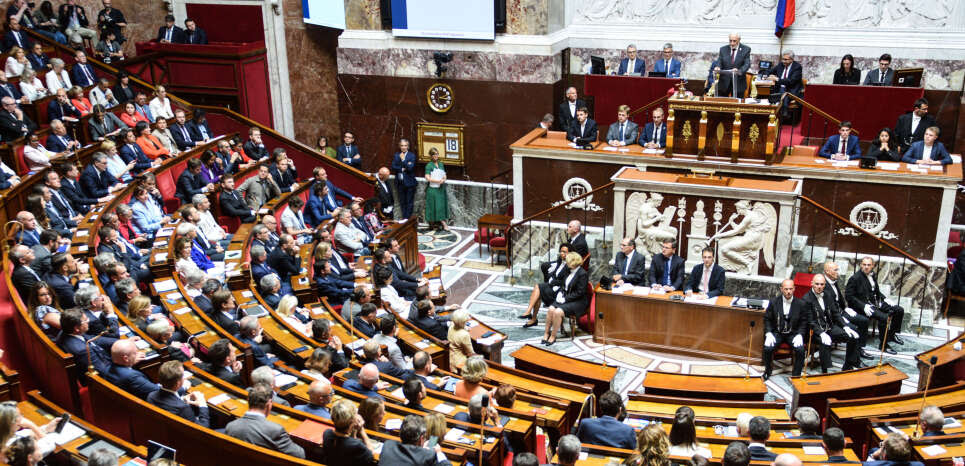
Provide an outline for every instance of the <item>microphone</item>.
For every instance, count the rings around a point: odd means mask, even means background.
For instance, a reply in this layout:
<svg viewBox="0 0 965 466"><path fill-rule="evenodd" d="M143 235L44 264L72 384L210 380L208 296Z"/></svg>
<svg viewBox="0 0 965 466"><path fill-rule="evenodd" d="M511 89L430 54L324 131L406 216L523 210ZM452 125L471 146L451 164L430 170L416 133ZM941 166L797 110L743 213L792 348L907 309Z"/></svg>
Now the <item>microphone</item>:
<svg viewBox="0 0 965 466"><path fill-rule="evenodd" d="M88 361L88 372L92 371L94 368L91 358L90 353L90 344L110 331L106 329L102 331L102 332L86 341L85 342L85 346L86 354Z"/></svg>
<svg viewBox="0 0 965 466"><path fill-rule="evenodd" d="M928 370L926 381L926 385L922 395L922 399L921 404L919 410L919 414L925 406L927 395L929 389L932 373L933 375L933 370L938 361L938 357L934 355L928 361L929 365ZM921 423L920 422L916 424L914 433L912 438L918 438Z"/></svg>
<svg viewBox="0 0 965 466"><path fill-rule="evenodd" d="M603 344L604 348L602 352L603 360L603 366L607 368L606 352L605 347L607 343L606 332L606 326L602 324L602 320L604 319L604 315L602 311L598 311L597 314L597 318L600 322L602 330L602 334Z"/></svg>
<svg viewBox="0 0 965 466"><path fill-rule="evenodd" d="M753 330L756 325L756 320L752 320L749 322L748 335L748 344L747 357L745 371L745 381L749 379L749 370L751 359L751 348L753 336Z"/></svg>

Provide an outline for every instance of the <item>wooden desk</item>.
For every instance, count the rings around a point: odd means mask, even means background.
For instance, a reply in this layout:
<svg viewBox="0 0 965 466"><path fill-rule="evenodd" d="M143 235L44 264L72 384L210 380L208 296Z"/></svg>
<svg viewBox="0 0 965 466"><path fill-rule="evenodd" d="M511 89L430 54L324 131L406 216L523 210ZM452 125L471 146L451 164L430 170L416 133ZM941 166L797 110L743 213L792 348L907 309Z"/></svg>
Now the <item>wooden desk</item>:
<svg viewBox="0 0 965 466"><path fill-rule="evenodd" d="M701 161L705 154L709 156L728 157L733 164L740 160L772 162L778 150L777 137L780 126L777 116L778 107L764 99L762 103L748 103L710 98L678 99L671 97L668 102L666 156L670 157L674 154L696 154Z"/></svg>
<svg viewBox="0 0 965 466"><path fill-rule="evenodd" d="M664 420L668 415L671 419L676 411L680 406L689 406L694 410L697 422L704 421L718 422L723 421L735 421L740 413L746 412L754 416L764 416L773 423L786 423L790 421L785 402L781 400L771 401L732 401L712 399L690 399L631 393L626 405L627 411L638 417L652 417ZM772 429L778 428L772 425Z"/></svg>
<svg viewBox="0 0 965 466"><path fill-rule="evenodd" d="M918 390L924 390L929 370L929 362L932 357L938 357L930 383L931 389L955 384L958 380L965 380L965 348L956 351L953 347L956 342L962 342L965 346L965 333L962 333L944 344L916 355L919 372Z"/></svg>
<svg viewBox="0 0 965 466"><path fill-rule="evenodd" d="M722 376L683 374L655 371L648 371L643 382L642 387L646 394L680 397L685 398L712 398L730 400L763 401L768 391L761 377Z"/></svg>
<svg viewBox="0 0 965 466"><path fill-rule="evenodd" d="M629 345L659 351L684 354L689 356L747 362L748 338L752 338L750 344L751 357L755 361L760 360L763 343L763 324L764 311L730 307L731 297L719 296L714 305L695 302L671 301L671 294L640 296L629 293L618 294L596 287L596 311L604 316L597 321L594 333L594 342L609 344L613 343ZM761 325L748 336L748 329L752 323Z"/></svg>
<svg viewBox="0 0 965 466"><path fill-rule="evenodd" d="M404 222L396 222L389 225L386 229L379 233L376 239L378 244L388 247L392 239L397 240L401 247L399 254L400 258L407 273L413 274L417 276L421 274L419 259L417 222L414 217Z"/></svg>
<svg viewBox="0 0 965 466"><path fill-rule="evenodd" d="M965 429L962 425L965 421L965 412L957 412L953 413L943 413L946 419L950 418L954 419L960 424L956 427L946 426L943 430L942 435L924 437L919 429L917 438L915 435L918 422L918 415L893 419L871 419L871 444L882 441L891 431L898 430L912 438L912 446L915 452L914 456L928 466L951 465L953 457L965 456L965 446L962 445L965 438ZM946 451L933 455L924 450L931 445L939 445Z"/></svg>
<svg viewBox="0 0 965 466"><path fill-rule="evenodd" d="M515 367L520 370L529 372L578 384L588 384L593 386L593 392L597 398L610 389L618 369L612 366L607 366L563 355L528 344L510 354L515 360Z"/></svg>
<svg viewBox="0 0 965 466"><path fill-rule="evenodd" d="M879 369L875 366L870 367L834 373L810 375L806 378L802 377L791 377L791 382L793 389L792 412L800 406L809 406L817 410L823 418L827 413L827 400L831 398L845 400L877 396L896 395L900 392L901 384L908 376L890 364L886 363Z"/></svg>

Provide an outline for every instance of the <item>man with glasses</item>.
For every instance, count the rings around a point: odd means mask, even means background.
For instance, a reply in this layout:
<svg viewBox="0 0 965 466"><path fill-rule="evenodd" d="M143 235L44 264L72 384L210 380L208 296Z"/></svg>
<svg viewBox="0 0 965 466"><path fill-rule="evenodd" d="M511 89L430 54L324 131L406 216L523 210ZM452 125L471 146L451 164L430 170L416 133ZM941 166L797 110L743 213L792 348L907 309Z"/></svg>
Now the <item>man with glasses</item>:
<svg viewBox="0 0 965 466"><path fill-rule="evenodd" d="M80 178L80 182L82 189L88 198L103 198L107 196L112 192L123 188L127 185L121 183L112 175L107 170L107 156L103 153L99 152L94 154L91 164L85 168Z"/></svg>
<svg viewBox="0 0 965 466"><path fill-rule="evenodd" d="M646 286L646 258L635 251L635 245L632 238L626 237L621 240L619 253L617 252L612 271L612 278L615 286L621 286L627 283L636 286Z"/></svg>
<svg viewBox="0 0 965 466"><path fill-rule="evenodd" d="M642 59L637 57L637 48L632 44L627 47L627 57L622 59L617 74L621 76L642 76L646 69L645 61Z"/></svg>
<svg viewBox="0 0 965 466"><path fill-rule="evenodd" d="M26 115L23 112L12 97L6 96L0 100L4 111L0 111L0 140L7 142L25 137L29 133L37 129L36 124Z"/></svg>
<svg viewBox="0 0 965 466"><path fill-rule="evenodd" d="M653 72L658 73L665 73L665 77L670 78L679 78L681 71L681 62L677 59L673 57L673 47L671 43L667 43L663 45L662 58L655 63L654 66Z"/></svg>

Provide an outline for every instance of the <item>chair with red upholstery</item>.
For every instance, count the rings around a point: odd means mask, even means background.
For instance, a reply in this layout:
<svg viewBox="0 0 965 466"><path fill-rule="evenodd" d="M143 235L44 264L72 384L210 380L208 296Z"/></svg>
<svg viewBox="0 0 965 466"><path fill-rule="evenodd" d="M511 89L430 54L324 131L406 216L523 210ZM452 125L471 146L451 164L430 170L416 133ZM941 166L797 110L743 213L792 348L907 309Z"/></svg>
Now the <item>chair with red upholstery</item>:
<svg viewBox="0 0 965 466"><path fill-rule="evenodd" d="M588 293L590 297L590 304L587 313L580 317L578 323L579 327L592 335L595 330L595 298L596 298L592 282L588 284Z"/></svg>
<svg viewBox="0 0 965 466"><path fill-rule="evenodd" d="M479 244L479 257L483 256L482 255L482 245L490 246L490 242L494 237L488 228L483 227L478 229L474 234L474 242Z"/></svg>
<svg viewBox="0 0 965 466"><path fill-rule="evenodd" d="M162 171L156 175L157 186L164 200L164 205L166 212L171 213L175 212L180 206L180 200L175 196L176 190L176 185L175 180L169 170L167 171Z"/></svg>
<svg viewBox="0 0 965 466"><path fill-rule="evenodd" d="M488 244L491 255L491 265L494 265L498 255L501 253L505 256L507 265L510 263L508 253L508 242L506 236L495 236L489 240Z"/></svg>
<svg viewBox="0 0 965 466"><path fill-rule="evenodd" d="M816 274L799 272L793 277L795 287L794 292L794 297L801 299L806 295L811 288L811 281Z"/></svg>
<svg viewBox="0 0 965 466"><path fill-rule="evenodd" d="M29 171L25 159L24 152L25 146L21 144L16 146L16 159L17 165L16 170L18 175L22 177Z"/></svg>
<svg viewBox="0 0 965 466"><path fill-rule="evenodd" d="M237 217L229 216L218 216L217 220L226 230L229 233L234 234L238 229L241 223L241 219Z"/></svg>

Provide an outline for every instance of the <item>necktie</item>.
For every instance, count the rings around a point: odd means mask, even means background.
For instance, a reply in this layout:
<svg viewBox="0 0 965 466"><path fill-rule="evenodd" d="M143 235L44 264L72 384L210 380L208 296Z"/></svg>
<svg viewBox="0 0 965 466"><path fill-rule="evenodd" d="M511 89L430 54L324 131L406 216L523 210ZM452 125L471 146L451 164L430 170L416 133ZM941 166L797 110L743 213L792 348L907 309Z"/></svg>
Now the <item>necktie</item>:
<svg viewBox="0 0 965 466"><path fill-rule="evenodd" d="M653 142L659 143L658 138L658 134L660 130L660 126L656 126L655 124L653 138Z"/></svg>
<svg viewBox="0 0 965 466"><path fill-rule="evenodd" d="M633 73L634 65L635 60L630 60L628 63L627 72L626 70L627 75L629 75Z"/></svg>
<svg viewBox="0 0 965 466"><path fill-rule="evenodd" d="M168 28L168 29L165 36L165 40L169 41L170 43L173 31L173 26L172 28Z"/></svg>
<svg viewBox="0 0 965 466"><path fill-rule="evenodd" d="M731 64L733 65L736 60L736 57L737 49L732 49Z"/></svg>
<svg viewBox="0 0 965 466"><path fill-rule="evenodd" d="M34 277L37 281L42 281L38 274L30 267L28 266L24 266Z"/></svg>
<svg viewBox="0 0 965 466"><path fill-rule="evenodd" d="M701 292L709 292L709 280L711 273L710 269L705 268L702 275L701 286Z"/></svg>
<svg viewBox="0 0 965 466"><path fill-rule="evenodd" d="M665 60L665 72L668 76L670 73L670 60Z"/></svg>
<svg viewBox="0 0 965 466"><path fill-rule="evenodd" d="M180 128L184 138L186 141L190 141L191 140L185 126L181 124Z"/></svg>
<svg viewBox="0 0 965 466"><path fill-rule="evenodd" d="M64 146L66 148L68 145L68 141L62 136L58 136L59 139Z"/></svg>
<svg viewBox="0 0 965 466"><path fill-rule="evenodd" d="M624 138L625 140L625 123L621 123L620 128L620 136L621 142Z"/></svg>
<svg viewBox="0 0 965 466"><path fill-rule="evenodd" d="M671 258L667 258L666 261L664 275L664 279L665 285L670 285L670 274L671 262Z"/></svg>
<svg viewBox="0 0 965 466"><path fill-rule="evenodd" d="M846 150L845 152L847 142L845 138L840 138L840 146L839 153L846 154Z"/></svg>
<svg viewBox="0 0 965 466"><path fill-rule="evenodd" d="M631 254L627 256L626 261L625 269L624 271L624 275L627 275L629 270L633 255L632 251Z"/></svg>
<svg viewBox="0 0 965 466"><path fill-rule="evenodd" d="M81 68L83 72L89 83L93 83L94 79L91 73L85 65L81 65Z"/></svg>
<svg viewBox="0 0 965 466"><path fill-rule="evenodd" d="M56 196L60 203L66 207L69 217L75 216L75 213L68 202L63 198L58 190L51 190L54 195Z"/></svg>
<svg viewBox="0 0 965 466"><path fill-rule="evenodd" d="M885 73L879 70L879 83L883 83L884 74Z"/></svg>
<svg viewBox="0 0 965 466"><path fill-rule="evenodd" d="M782 76L782 79L787 79L790 68L790 66L789 66L784 69L784 72Z"/></svg>
<svg viewBox="0 0 965 466"><path fill-rule="evenodd" d="M204 125L198 125L198 128L201 133L202 137L206 140L210 138L209 137Z"/></svg>
<svg viewBox="0 0 965 466"><path fill-rule="evenodd" d="M15 30L14 34L16 41L19 47L23 48L23 44L22 44L19 32L16 32Z"/></svg>

